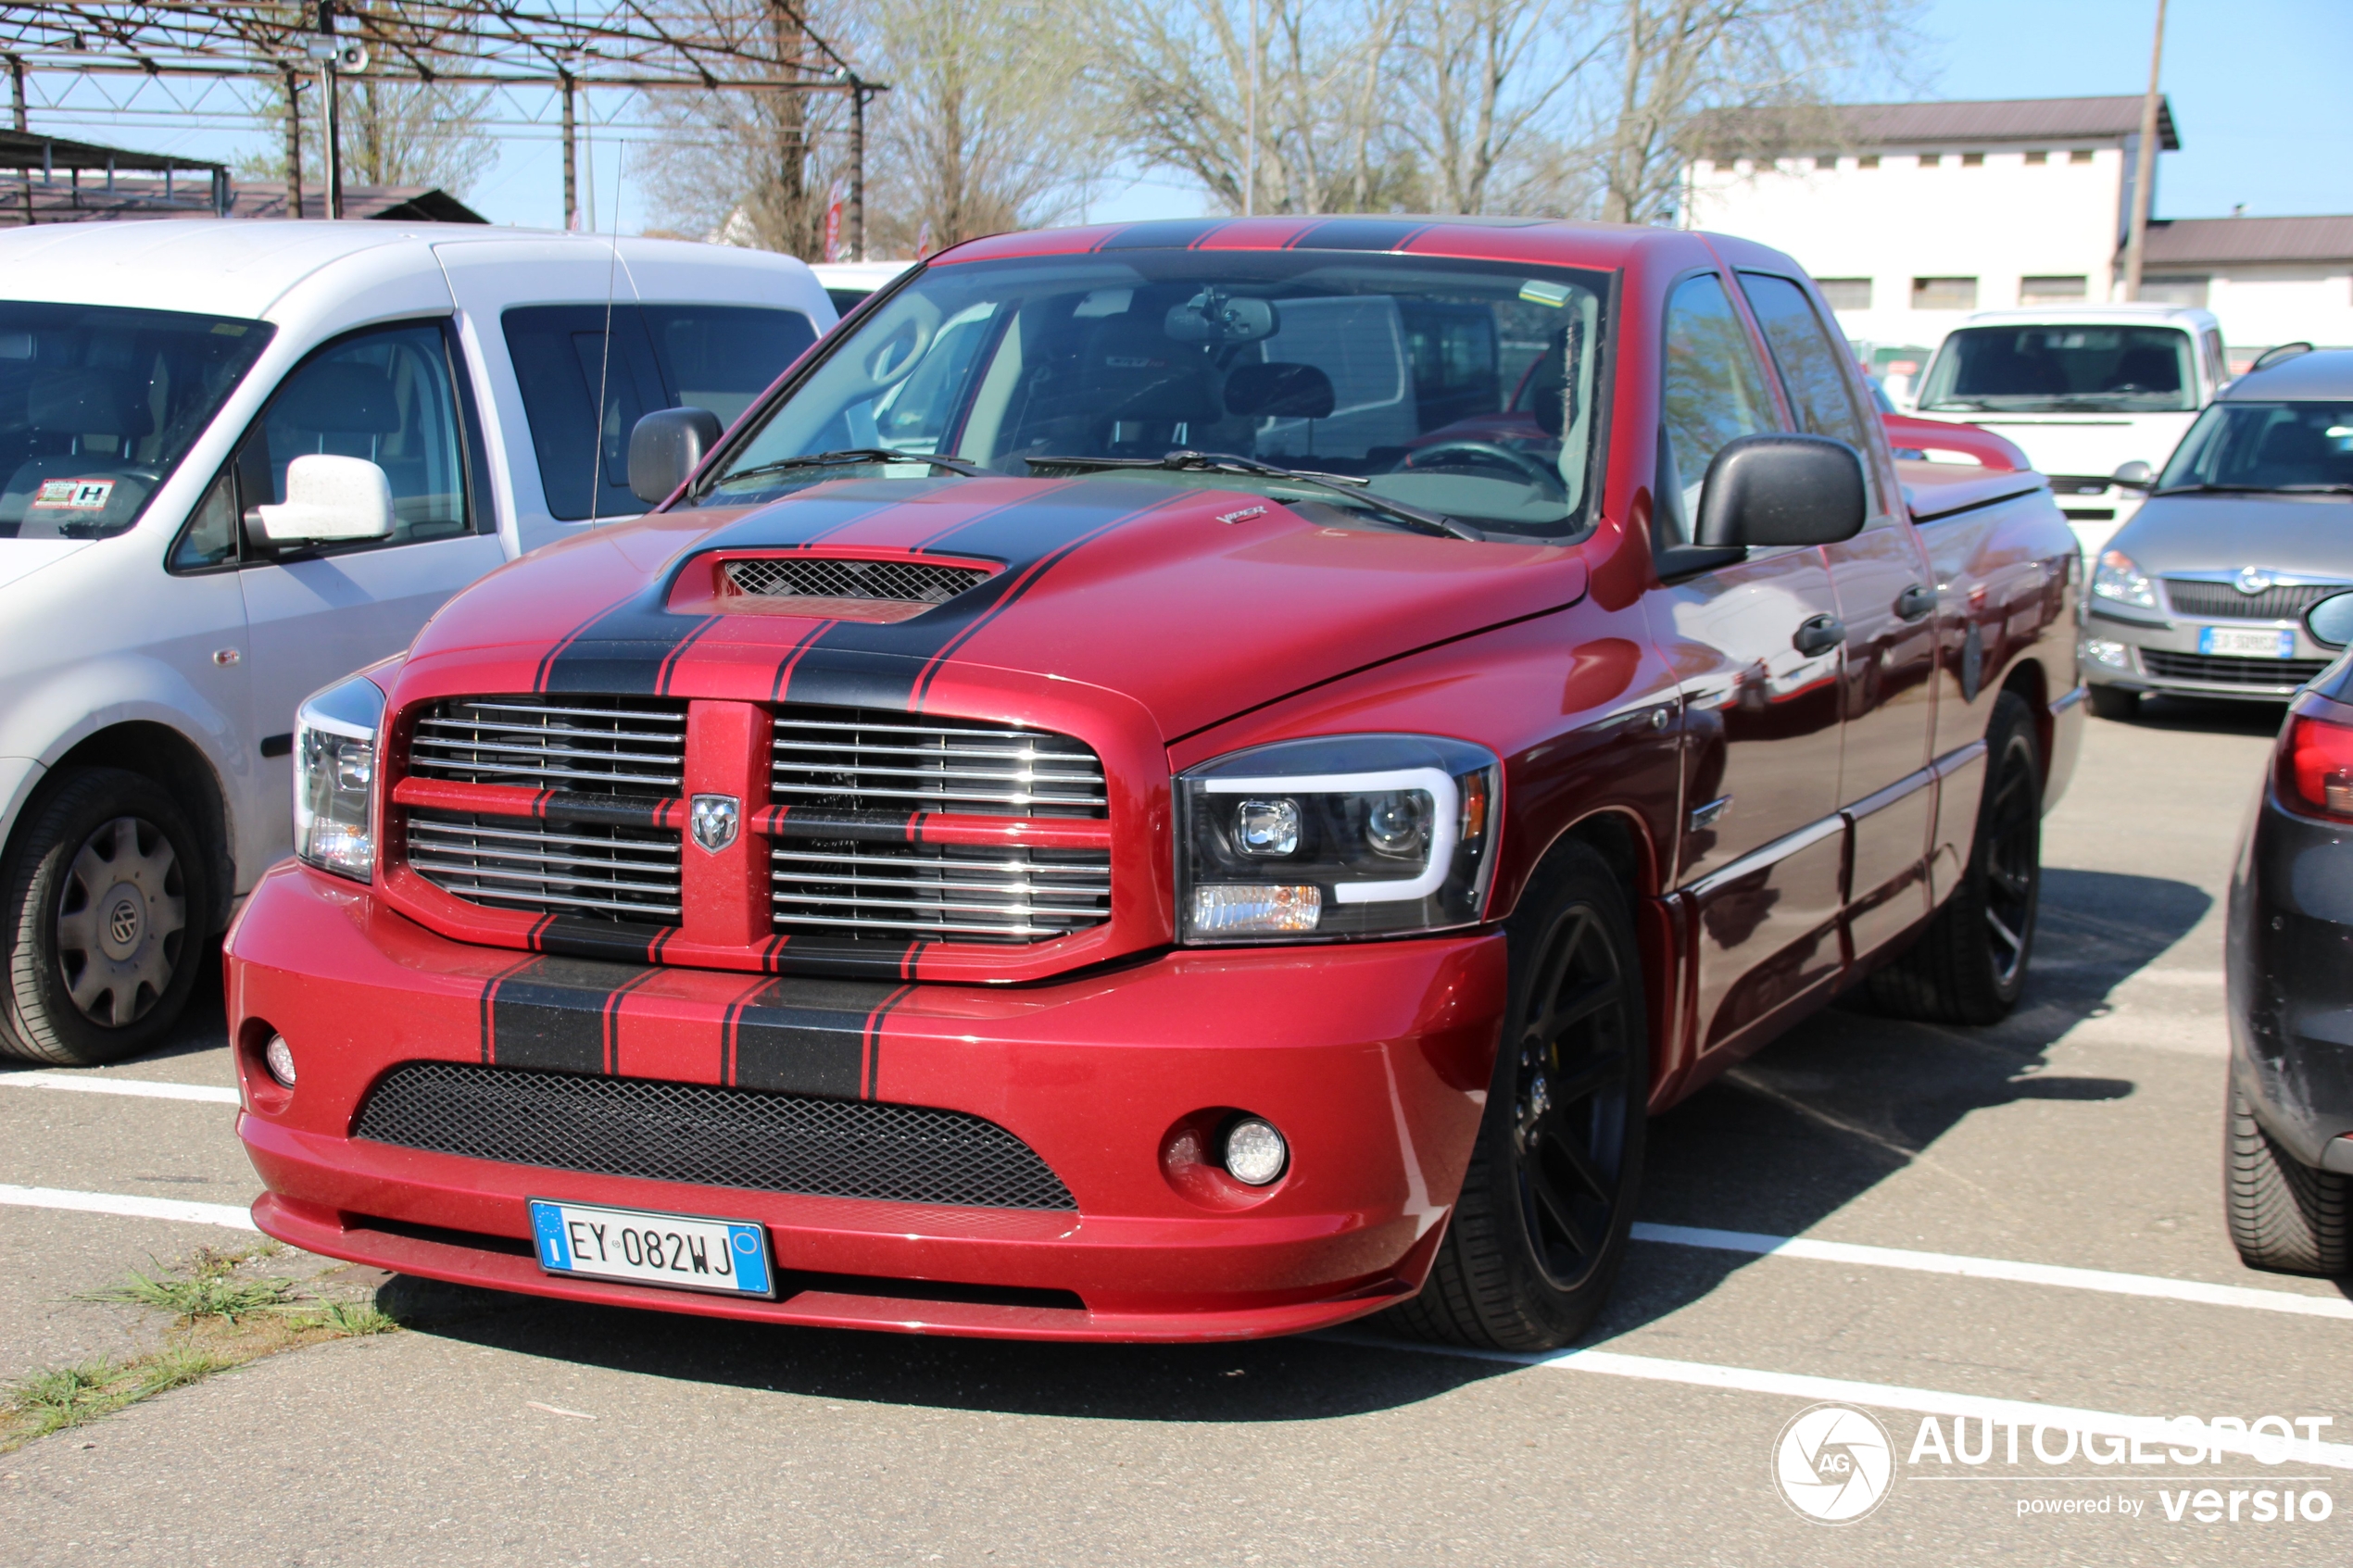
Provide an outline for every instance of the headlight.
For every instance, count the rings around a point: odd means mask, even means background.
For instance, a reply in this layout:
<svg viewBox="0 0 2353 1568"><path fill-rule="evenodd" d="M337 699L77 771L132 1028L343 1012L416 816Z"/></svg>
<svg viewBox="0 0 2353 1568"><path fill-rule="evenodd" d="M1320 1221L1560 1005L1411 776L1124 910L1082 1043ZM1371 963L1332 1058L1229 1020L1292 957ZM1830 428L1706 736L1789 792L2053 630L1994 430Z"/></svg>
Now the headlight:
<svg viewBox="0 0 2353 1568"><path fill-rule="evenodd" d="M1441 929L1477 922L1488 884L1501 767L1491 752L1458 740L1419 735L1367 734L1287 742L1233 754L1176 778L1179 938L1192 944L1335 938Z"/></svg>
<svg viewBox="0 0 2353 1568"><path fill-rule="evenodd" d="M312 866L364 883L371 879L375 858L371 826L377 737L385 704L385 695L369 679L355 677L310 696L296 712L295 740L294 827L296 856Z"/></svg>
<svg viewBox="0 0 2353 1568"><path fill-rule="evenodd" d="M2118 550L2110 549L2102 554L2095 572L2092 586L2095 596L2133 607L2156 610L2158 604L2153 584L2130 558Z"/></svg>

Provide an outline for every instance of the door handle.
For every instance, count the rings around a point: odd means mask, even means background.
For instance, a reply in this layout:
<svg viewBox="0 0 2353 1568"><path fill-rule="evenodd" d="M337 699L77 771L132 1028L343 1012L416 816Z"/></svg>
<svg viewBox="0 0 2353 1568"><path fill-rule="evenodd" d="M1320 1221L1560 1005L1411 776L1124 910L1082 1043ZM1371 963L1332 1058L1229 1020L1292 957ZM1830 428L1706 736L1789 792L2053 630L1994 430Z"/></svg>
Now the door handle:
<svg viewBox="0 0 2353 1568"><path fill-rule="evenodd" d="M1894 608L1897 616L1906 621L1916 621L1931 613L1936 608L1937 596L1935 590L1924 584L1915 583L1906 587L1895 599Z"/></svg>
<svg viewBox="0 0 2353 1568"><path fill-rule="evenodd" d="M1793 637L1793 646L1800 652L1810 656L1821 653L1837 646L1846 639L1846 630L1842 621L1828 613L1808 619L1797 628Z"/></svg>

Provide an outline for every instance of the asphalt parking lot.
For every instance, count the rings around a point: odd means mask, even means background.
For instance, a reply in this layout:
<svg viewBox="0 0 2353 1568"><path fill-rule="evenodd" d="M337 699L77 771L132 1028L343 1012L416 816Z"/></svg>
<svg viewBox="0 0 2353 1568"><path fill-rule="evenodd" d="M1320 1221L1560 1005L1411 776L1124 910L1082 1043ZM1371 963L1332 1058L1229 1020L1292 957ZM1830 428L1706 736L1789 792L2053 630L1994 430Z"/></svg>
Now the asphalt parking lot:
<svg viewBox="0 0 2353 1568"><path fill-rule="evenodd" d="M2353 1304L2334 1286L2243 1269L2223 1234L2219 1164L2223 1089L2222 905L2234 843L2279 717L2275 709L2159 706L2133 726L2094 721L2072 793L2046 823L2045 921L2027 1003L1999 1028L1957 1032L1834 1010L1778 1043L1655 1125L1642 1238L1602 1328L1574 1355L1526 1365L1352 1335L1203 1348L1075 1348L769 1329L481 1296L395 1279L378 1296L404 1328L271 1355L0 1455L0 1554L19 1564L1022 1562L2296 1562L2344 1561L2353 1516ZM257 1186L230 1126L231 1072L216 990L166 1051L95 1073L0 1074L0 1378L153 1346L165 1314L78 1299L157 1260L254 1243L233 1221ZM2224 1454L2208 1462L2043 1461L2007 1400L2118 1417L2331 1418L2313 1455ZM1876 1512L1836 1529L1802 1520L1776 1489L1770 1459L1783 1424L1820 1399L1872 1411L1894 1440L1895 1479ZM2292 1523L2256 1503L2284 1488L2303 1499Z"/></svg>

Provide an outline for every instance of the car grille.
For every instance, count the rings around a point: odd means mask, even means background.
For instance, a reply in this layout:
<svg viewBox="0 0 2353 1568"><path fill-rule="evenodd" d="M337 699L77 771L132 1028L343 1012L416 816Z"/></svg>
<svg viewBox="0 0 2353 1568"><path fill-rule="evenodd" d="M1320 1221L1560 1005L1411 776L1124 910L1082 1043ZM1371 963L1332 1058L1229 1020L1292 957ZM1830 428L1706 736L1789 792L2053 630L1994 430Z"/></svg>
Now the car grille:
<svg viewBox="0 0 2353 1568"><path fill-rule="evenodd" d="M819 558L781 558L729 560L724 569L730 582L741 594L776 597L795 596L929 604L941 603L973 587L991 574L985 570L897 560L864 560Z"/></svg>
<svg viewBox="0 0 2353 1568"><path fill-rule="evenodd" d="M2319 601L2353 588L2353 584L2314 584L2275 585L2254 595L2242 594L2231 583L2169 578L2165 580L2166 596L2175 614L2190 618L2271 621L2279 621L2298 620Z"/></svg>
<svg viewBox="0 0 2353 1568"><path fill-rule="evenodd" d="M610 696L510 696L447 699L431 704L417 722L409 746L409 771L415 776L479 784L553 788L573 792L674 796L684 778L686 705L683 701Z"/></svg>
<svg viewBox="0 0 2353 1568"><path fill-rule="evenodd" d="M675 831L420 810L409 813L405 857L411 869L453 896L482 905L650 924L677 925L681 917L681 837Z"/></svg>
<svg viewBox="0 0 2353 1568"><path fill-rule="evenodd" d="M459 1062L411 1062L394 1068L371 1089L354 1122L352 1135L406 1148L545 1168L758 1191L1000 1209L1075 1210L1072 1194L1035 1151L1006 1129L981 1118L951 1110L646 1080L562 1074Z"/></svg>
<svg viewBox="0 0 2353 1568"><path fill-rule="evenodd" d="M1000 724L847 709L795 708L778 710L774 724L772 785L776 804L796 808L873 812L960 812L1006 816L1106 816L1104 772L1093 751L1076 738Z"/></svg>
<svg viewBox="0 0 2353 1568"><path fill-rule="evenodd" d="M2157 678L2257 688L2289 689L2309 681L2326 667L2326 661L2221 657L2169 652L2143 647L2139 651L2146 673Z"/></svg>
<svg viewBox="0 0 2353 1568"><path fill-rule="evenodd" d="M774 921L778 929L792 932L909 936L992 942L1027 942L1050 939L1101 923L1109 918L1110 861L1106 852L886 844L851 840L792 839L780 841L771 853Z"/></svg>

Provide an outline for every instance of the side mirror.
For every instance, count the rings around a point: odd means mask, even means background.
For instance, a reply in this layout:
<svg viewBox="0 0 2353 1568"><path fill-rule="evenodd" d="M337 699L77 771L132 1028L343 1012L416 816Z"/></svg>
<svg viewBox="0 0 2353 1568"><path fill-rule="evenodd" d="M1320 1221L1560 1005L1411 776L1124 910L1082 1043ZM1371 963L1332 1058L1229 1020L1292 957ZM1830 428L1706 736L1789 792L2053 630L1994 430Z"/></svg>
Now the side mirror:
<svg viewBox="0 0 2353 1568"><path fill-rule="evenodd" d="M376 463L360 458L310 453L291 458L286 474L286 501L256 508L262 532L272 545L331 543L386 539L396 526L389 478Z"/></svg>
<svg viewBox="0 0 2353 1568"><path fill-rule="evenodd" d="M2154 470L2149 463L2135 458L2120 465L2111 475L2111 482L2120 487L2145 490L2151 488L2155 482Z"/></svg>
<svg viewBox="0 0 2353 1568"><path fill-rule="evenodd" d="M633 426L628 450L627 480L633 495L650 507L667 498L690 476L724 432L716 414L701 408L684 407L649 412Z"/></svg>
<svg viewBox="0 0 2353 1568"><path fill-rule="evenodd" d="M1816 546L1843 541L1859 533L1867 517L1867 495L1861 463L1853 447L1832 438L1775 433L1741 437L1726 444L1709 464L1700 500L1696 544L1705 546Z"/></svg>
<svg viewBox="0 0 2353 1568"><path fill-rule="evenodd" d="M2353 642L2353 593L2342 593L2322 600L2308 610L2304 619L2308 633L2315 641L2331 647L2342 648Z"/></svg>

